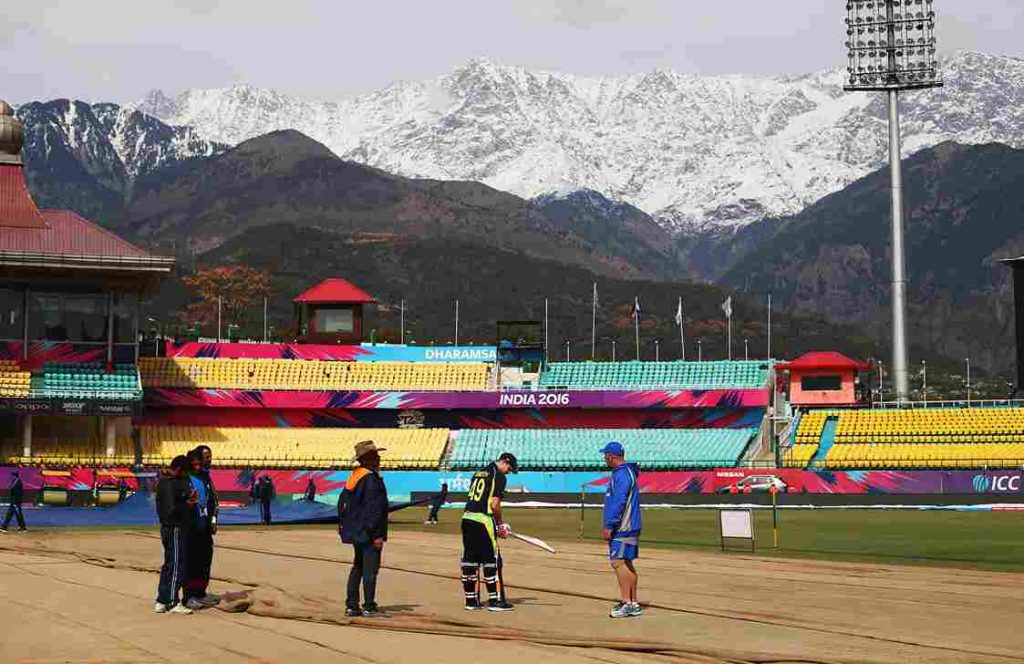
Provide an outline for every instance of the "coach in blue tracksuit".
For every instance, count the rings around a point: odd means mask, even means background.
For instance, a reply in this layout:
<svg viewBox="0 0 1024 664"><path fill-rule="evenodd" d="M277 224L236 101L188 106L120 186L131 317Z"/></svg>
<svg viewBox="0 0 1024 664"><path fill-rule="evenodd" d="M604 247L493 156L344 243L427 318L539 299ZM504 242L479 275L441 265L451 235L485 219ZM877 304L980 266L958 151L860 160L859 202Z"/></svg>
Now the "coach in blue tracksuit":
<svg viewBox="0 0 1024 664"><path fill-rule="evenodd" d="M637 600L638 575L633 562L639 555L639 537L642 529L638 477L640 468L634 463L626 463L624 446L618 442L609 442L600 451L604 456L605 463L612 473L605 496L603 516L603 539L608 542L610 563L617 577L620 593L620 601L611 609L610 618L622 618L640 616L643 610Z"/></svg>

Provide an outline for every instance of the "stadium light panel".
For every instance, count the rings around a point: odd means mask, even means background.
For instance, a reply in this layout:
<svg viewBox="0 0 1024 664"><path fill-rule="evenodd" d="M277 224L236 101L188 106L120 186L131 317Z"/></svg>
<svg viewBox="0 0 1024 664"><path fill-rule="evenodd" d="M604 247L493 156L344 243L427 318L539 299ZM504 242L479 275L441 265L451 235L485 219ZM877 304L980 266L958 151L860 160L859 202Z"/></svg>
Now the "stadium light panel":
<svg viewBox="0 0 1024 664"><path fill-rule="evenodd" d="M932 0L847 0L847 33L848 67L845 90L890 90L930 88L942 85L936 60L935 19Z"/></svg>

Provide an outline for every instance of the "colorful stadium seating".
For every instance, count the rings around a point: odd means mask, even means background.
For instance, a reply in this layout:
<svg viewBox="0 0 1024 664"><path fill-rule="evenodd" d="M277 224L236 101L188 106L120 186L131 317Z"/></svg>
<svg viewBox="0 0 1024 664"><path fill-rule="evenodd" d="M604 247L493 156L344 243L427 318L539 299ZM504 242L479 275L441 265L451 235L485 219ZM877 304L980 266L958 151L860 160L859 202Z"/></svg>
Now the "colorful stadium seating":
<svg viewBox="0 0 1024 664"><path fill-rule="evenodd" d="M343 428L256 428L234 427L142 426L141 433L143 462L147 464L165 464L177 454L183 454L201 443L211 447L215 465L228 467L253 466L272 468L349 468L353 466L351 457L355 443L369 439L388 449L382 453L382 467L388 469L437 469L448 442L449 431L445 429L365 429Z"/></svg>
<svg viewBox="0 0 1024 664"><path fill-rule="evenodd" d="M724 467L735 466L756 434L758 429L544 429L510 430L506 429L462 430L455 439L449 466L458 469L477 468L497 458L502 452L509 451L516 455L522 468L536 470L563 470L604 469L603 457L597 451L606 443L613 440L622 442L626 449L628 458L647 470Z"/></svg>
<svg viewBox="0 0 1024 664"><path fill-rule="evenodd" d="M834 469L859 468L982 468L1021 467L1024 463L1024 408L998 407L976 408L952 408L935 407L916 409L874 409L835 411L811 411L802 415L794 439L792 450L785 455L785 465L791 467L822 467ZM836 419L835 441L823 458L813 461L826 421Z"/></svg>
<svg viewBox="0 0 1024 664"><path fill-rule="evenodd" d="M561 388L582 390L689 389L754 389L766 387L769 365L768 361L649 362L631 361L627 362L553 362L546 365L540 376L539 385L545 388Z"/></svg>
<svg viewBox="0 0 1024 664"><path fill-rule="evenodd" d="M117 364L112 372L106 372L104 366L98 363L47 363L42 374L33 381L32 390L33 396L44 398L139 400L142 396L142 388L136 366L129 364Z"/></svg>
<svg viewBox="0 0 1024 664"><path fill-rule="evenodd" d="M22 457L23 450L20 441L12 440L3 441L0 445L0 457L6 464L37 465L71 465L80 466L132 465L135 461L134 443L131 437L117 437L114 457L107 457L105 442L98 438L37 437L32 440L32 457Z"/></svg>
<svg viewBox="0 0 1024 664"><path fill-rule="evenodd" d="M480 363L382 362L345 362L306 360L260 359L168 358L142 358L139 365L143 387L240 389L245 390L317 390L476 391L492 389L488 364Z"/></svg>
<svg viewBox="0 0 1024 664"><path fill-rule="evenodd" d="M31 373L22 369L17 361L11 360L0 360L0 397L5 398L26 398L30 395L31 379Z"/></svg>

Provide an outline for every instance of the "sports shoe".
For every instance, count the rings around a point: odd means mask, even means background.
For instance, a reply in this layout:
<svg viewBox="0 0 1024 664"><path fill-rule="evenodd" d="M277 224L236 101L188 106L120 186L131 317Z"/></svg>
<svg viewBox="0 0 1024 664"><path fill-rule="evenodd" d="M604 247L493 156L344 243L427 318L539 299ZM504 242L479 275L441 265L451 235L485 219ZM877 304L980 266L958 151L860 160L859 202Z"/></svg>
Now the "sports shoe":
<svg viewBox="0 0 1024 664"><path fill-rule="evenodd" d="M477 611L482 610L486 608L477 601L473 601L475 602L470 602L465 604L465 610L470 611Z"/></svg>
<svg viewBox="0 0 1024 664"><path fill-rule="evenodd" d="M429 520L427 520L423 522L423 525L432 525L432 522Z"/></svg>
<svg viewBox="0 0 1024 664"><path fill-rule="evenodd" d="M154 607L154 612L160 614L168 612L169 606L160 602L155 602Z"/></svg>
<svg viewBox="0 0 1024 664"><path fill-rule="evenodd" d="M219 597L209 594L203 597L195 598L202 604L206 607L212 607L218 605L221 601Z"/></svg>
<svg viewBox="0 0 1024 664"><path fill-rule="evenodd" d="M8 533L8 531L6 527L0 527L0 533L4 533L4 534Z"/></svg>
<svg viewBox="0 0 1024 664"><path fill-rule="evenodd" d="M357 608L353 609L354 608L345 608L345 617L361 617L364 615L362 610Z"/></svg>
<svg viewBox="0 0 1024 664"><path fill-rule="evenodd" d="M629 605L629 616L634 617L641 616L645 610L643 608L638 602L634 602Z"/></svg>
<svg viewBox="0 0 1024 664"><path fill-rule="evenodd" d="M507 602L499 601L489 601L487 609L489 611L499 612L510 611L514 610L515 607Z"/></svg>
<svg viewBox="0 0 1024 664"><path fill-rule="evenodd" d="M619 602L614 606L609 615L612 618L625 618L630 616L631 604L627 602Z"/></svg>
<svg viewBox="0 0 1024 664"><path fill-rule="evenodd" d="M193 611L198 611L208 607L208 606L198 599L193 597L188 599L185 603L185 606L189 609Z"/></svg>
<svg viewBox="0 0 1024 664"><path fill-rule="evenodd" d="M180 614L185 615L189 615L193 613L193 610L189 608L185 605L181 603L177 603L172 607L168 611L168 613Z"/></svg>

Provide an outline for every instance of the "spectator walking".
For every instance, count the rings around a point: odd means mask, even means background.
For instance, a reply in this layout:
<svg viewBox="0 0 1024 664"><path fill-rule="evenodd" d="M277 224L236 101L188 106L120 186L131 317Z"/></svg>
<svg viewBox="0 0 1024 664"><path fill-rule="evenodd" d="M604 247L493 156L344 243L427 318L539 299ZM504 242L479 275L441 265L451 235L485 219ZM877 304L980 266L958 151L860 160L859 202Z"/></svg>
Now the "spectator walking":
<svg viewBox="0 0 1024 664"><path fill-rule="evenodd" d="M24 486L18 470L14 470L12 474L12 479L9 489L9 504L0 532L6 533L7 529L12 517L16 517L19 528L19 532L23 532L27 530L25 523L22 507L22 503L24 498Z"/></svg>

